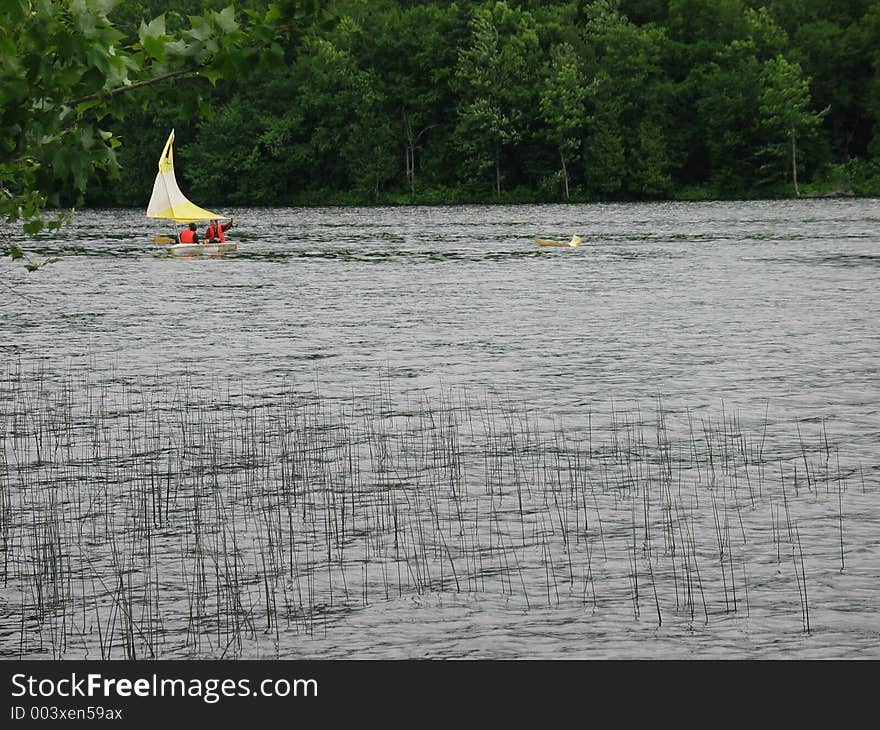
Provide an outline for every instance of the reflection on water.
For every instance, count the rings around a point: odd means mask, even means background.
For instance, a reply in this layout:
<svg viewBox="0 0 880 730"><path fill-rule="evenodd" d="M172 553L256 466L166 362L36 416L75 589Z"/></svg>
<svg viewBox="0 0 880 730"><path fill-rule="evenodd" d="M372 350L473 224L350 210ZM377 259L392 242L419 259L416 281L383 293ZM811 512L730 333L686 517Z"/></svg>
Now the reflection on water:
<svg viewBox="0 0 880 730"><path fill-rule="evenodd" d="M161 644L164 655L425 656L844 656L878 656L869 626L877 598L878 377L876 200L758 203L351 209L251 209L234 211L238 252L224 257L182 260L162 255L139 211L79 212L70 228L27 249L64 260L33 274L8 268L16 298L6 300L0 335L5 381L0 419L5 461L0 466L8 575L29 576L2 598L0 652L64 655L57 629L68 599L88 603L105 622L122 596L137 603L140 629L152 637L156 610L169 610ZM58 577L90 575L131 575L132 586L66 586ZM135 632L112 646L114 657L161 646ZM532 237L566 238L575 232L585 239L579 249L540 249ZM55 545L59 557L38 576L19 568ZM202 569L220 603L199 603L192 579ZM274 640L259 639L269 597ZM143 561L145 547L163 563L154 578ZM45 629L22 639L21 614ZM10 390L8 373L31 373L41 367ZM258 590L257 575L272 576L269 592ZM80 551L95 546L94 571ZM251 577L232 581L236 564ZM229 552L231 538L248 542Z"/></svg>

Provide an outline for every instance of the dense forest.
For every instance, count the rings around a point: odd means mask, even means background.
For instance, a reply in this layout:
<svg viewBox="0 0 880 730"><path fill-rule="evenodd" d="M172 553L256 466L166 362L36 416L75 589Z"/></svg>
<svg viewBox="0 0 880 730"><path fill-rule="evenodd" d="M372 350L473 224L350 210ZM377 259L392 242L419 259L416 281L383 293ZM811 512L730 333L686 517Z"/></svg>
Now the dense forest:
<svg viewBox="0 0 880 730"><path fill-rule="evenodd" d="M97 171L90 179L85 202L92 205L145 205L165 137L175 127L177 179L190 198L210 206L365 203L424 203L677 199L845 194L876 195L880 190L880 0L539 0L328 0L325 19L281 47L276 63L229 74L214 85L203 75L170 81L150 96L127 95L125 111L109 125L122 144L116 152L122 173L114 179ZM134 43L144 23L161 14L169 27L184 23L187 14L222 9L228 1L165 3L147 1L122 3L108 17ZM251 0L235 8L260 8L261 2Z"/></svg>

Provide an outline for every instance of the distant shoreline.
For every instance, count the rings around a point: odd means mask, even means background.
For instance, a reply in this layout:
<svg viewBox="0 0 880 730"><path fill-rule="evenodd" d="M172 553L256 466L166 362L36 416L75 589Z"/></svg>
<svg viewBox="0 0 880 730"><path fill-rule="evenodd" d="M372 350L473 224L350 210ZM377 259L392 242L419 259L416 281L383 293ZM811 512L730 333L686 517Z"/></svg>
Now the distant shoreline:
<svg viewBox="0 0 880 730"><path fill-rule="evenodd" d="M228 209L263 208L267 209L296 207L316 208L405 207L507 206L556 205L628 205L673 203L754 202L812 201L823 200L867 200L880 198L880 194L861 194L849 189L839 189L825 192L817 191L806 191L797 196L737 197L679 197L648 199L600 199L574 198L566 200L529 199L514 195L497 198L464 198L455 200L439 201L427 197L423 199L418 196L411 199L402 199L398 196L384 196L377 199L360 199L355 196L327 196L319 201L317 196L272 204L236 203L219 203L215 207ZM119 210L135 208L140 206L99 204L87 204L80 209L100 209Z"/></svg>

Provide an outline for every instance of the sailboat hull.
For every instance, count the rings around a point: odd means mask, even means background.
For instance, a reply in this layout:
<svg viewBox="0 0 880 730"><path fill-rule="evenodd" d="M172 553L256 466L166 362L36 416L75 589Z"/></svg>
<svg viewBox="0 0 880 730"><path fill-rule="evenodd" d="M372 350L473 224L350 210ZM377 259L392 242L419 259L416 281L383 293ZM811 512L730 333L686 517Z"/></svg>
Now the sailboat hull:
<svg viewBox="0 0 880 730"><path fill-rule="evenodd" d="M237 248L237 244L233 242L225 242L223 243L181 243L168 246L164 249L173 255L178 256L211 255L235 252Z"/></svg>

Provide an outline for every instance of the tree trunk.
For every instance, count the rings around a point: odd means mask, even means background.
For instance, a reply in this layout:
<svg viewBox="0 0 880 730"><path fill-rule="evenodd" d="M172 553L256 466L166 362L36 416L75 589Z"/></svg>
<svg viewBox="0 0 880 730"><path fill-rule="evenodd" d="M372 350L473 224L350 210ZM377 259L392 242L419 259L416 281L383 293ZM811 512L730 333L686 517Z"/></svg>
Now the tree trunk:
<svg viewBox="0 0 880 730"><path fill-rule="evenodd" d="M792 165L792 172L794 188L796 197L800 197L797 173L797 160L796 137L792 130L791 137Z"/></svg>
<svg viewBox="0 0 880 730"><path fill-rule="evenodd" d="M414 176L414 149L410 140L408 140L405 149L405 177L408 182L412 194L414 194L415 181Z"/></svg>
<svg viewBox="0 0 880 730"><path fill-rule="evenodd" d="M415 188L415 139L410 121L405 112L403 115L406 140L406 148L405 175L410 187L411 192L414 196Z"/></svg>
<svg viewBox="0 0 880 730"><path fill-rule="evenodd" d="M416 164L416 155L417 149L421 149L417 144L425 133L437 125L435 124L429 124L421 129L418 134L414 134L413 128L409 119L404 112L404 120L406 140L406 177L409 183L411 194L415 196L416 176L415 170Z"/></svg>
<svg viewBox="0 0 880 730"><path fill-rule="evenodd" d="M569 198L569 177L567 171L566 162L564 154L560 148L560 154L562 167L564 186L564 196L567 201Z"/></svg>

